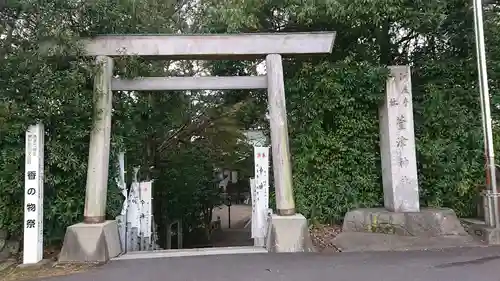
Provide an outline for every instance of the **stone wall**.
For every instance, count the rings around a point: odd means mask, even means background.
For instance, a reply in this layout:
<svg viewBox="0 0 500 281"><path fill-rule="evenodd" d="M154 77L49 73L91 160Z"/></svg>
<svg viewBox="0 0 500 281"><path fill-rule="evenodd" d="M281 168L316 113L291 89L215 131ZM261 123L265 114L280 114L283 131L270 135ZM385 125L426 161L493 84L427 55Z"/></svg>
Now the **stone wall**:
<svg viewBox="0 0 500 281"><path fill-rule="evenodd" d="M18 254L19 254L20 246L20 241L12 239L9 239L8 232L4 230L0 229L0 262L1 262L10 258Z"/></svg>

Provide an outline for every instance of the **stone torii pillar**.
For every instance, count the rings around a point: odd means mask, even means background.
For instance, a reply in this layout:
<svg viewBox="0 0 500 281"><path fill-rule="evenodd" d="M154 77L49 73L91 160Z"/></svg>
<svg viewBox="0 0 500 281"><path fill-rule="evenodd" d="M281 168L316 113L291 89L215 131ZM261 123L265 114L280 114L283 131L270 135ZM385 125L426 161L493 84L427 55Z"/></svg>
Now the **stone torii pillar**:
<svg viewBox="0 0 500 281"><path fill-rule="evenodd" d="M288 133L285 95L282 59L281 55L277 54L271 54L266 56L266 64L268 87L268 97L272 151L273 168L276 196L277 214L283 216L288 216L295 215L295 205L292 184L292 174Z"/></svg>
<svg viewBox="0 0 500 281"><path fill-rule="evenodd" d="M96 60L99 70L94 80L94 122L90 137L89 155L87 173L84 219L83 223L76 224L68 227L63 246L59 258L59 262L80 262L85 261L104 262L121 253L121 243L118 234L118 226L115 220L106 221L106 206L108 179L111 130L112 102L112 90L111 83L113 72L113 58L106 56L97 56Z"/></svg>
<svg viewBox="0 0 500 281"><path fill-rule="evenodd" d="M97 56L96 61L100 70L94 81L94 94L95 102L94 125L90 137L90 141L86 189L84 216L84 223L89 224L105 223L107 191L108 179L110 146L111 128L112 102L111 80L113 72L113 58L104 56Z"/></svg>
<svg viewBox="0 0 500 281"><path fill-rule="evenodd" d="M268 102L269 106L273 169L275 185L276 203L277 214L272 215L268 231L266 245L269 251L274 252L298 252L313 251L310 240L308 229L307 219L301 214L296 214L295 207L292 184L292 170L291 157L289 143L284 82L284 77L281 54L269 54L266 58L266 63L268 87Z"/></svg>

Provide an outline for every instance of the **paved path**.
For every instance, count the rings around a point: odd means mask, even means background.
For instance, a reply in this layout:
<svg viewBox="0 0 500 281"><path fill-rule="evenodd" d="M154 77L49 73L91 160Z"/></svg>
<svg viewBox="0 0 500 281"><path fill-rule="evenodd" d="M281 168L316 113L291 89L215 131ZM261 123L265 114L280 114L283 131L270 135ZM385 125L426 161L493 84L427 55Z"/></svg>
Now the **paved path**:
<svg viewBox="0 0 500 281"><path fill-rule="evenodd" d="M213 218L214 222L219 216L221 220L221 230L217 231L212 234L212 246L217 247L246 246L250 246L254 244L251 238L251 227L244 228L247 222L251 219L252 207L249 205L236 204L231 206L231 228L229 228L228 219L228 207L224 205L216 208L213 211Z"/></svg>
<svg viewBox="0 0 500 281"><path fill-rule="evenodd" d="M71 276L43 279L49 281L123 281L127 280L150 281L166 280L171 281L302 281L323 281L327 280L344 281L358 281L362 280L377 281L469 281L500 281L500 247L489 248L457 248L438 251L351 253L325 254L251 254L172 258L141 260L116 261L94 271Z"/></svg>
<svg viewBox="0 0 500 281"><path fill-rule="evenodd" d="M253 239L251 239L251 229L249 228L245 229L242 228L238 229L224 229L218 232L214 232L212 235L212 247L224 247L245 246L253 246L254 244Z"/></svg>
<svg viewBox="0 0 500 281"><path fill-rule="evenodd" d="M249 205L232 205L230 209L231 209L231 228L239 228L243 227L246 222L251 218L252 212L252 207ZM220 217L221 221L221 229L225 229L229 227L228 222L228 206L222 204L222 206L214 208L213 213L212 219L213 221L217 220L217 217Z"/></svg>

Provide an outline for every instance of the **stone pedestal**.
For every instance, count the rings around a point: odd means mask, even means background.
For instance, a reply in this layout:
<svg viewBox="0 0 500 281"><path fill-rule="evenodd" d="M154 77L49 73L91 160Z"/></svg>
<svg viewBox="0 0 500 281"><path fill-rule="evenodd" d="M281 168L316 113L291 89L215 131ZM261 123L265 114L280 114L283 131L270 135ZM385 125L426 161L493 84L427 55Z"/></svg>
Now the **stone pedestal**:
<svg viewBox="0 0 500 281"><path fill-rule="evenodd" d="M382 208L367 208L354 210L347 213L344 219L343 230L332 242L337 248L344 252L371 251L399 251L433 249L440 249L452 247L462 247L466 246L473 247L482 245L482 243L469 236L453 210L444 208L436 209L429 208L416 212L392 212Z"/></svg>
<svg viewBox="0 0 500 281"><path fill-rule="evenodd" d="M281 253L304 252L314 252L315 250L310 237L306 218L302 214L297 214L290 216L281 216L274 214L271 217L271 222L268 228L266 247L269 252Z"/></svg>
<svg viewBox="0 0 500 281"><path fill-rule="evenodd" d="M79 223L68 227L66 233L62 249L59 258L59 262L74 262L78 263L93 262L106 262L110 259L118 256L121 252L121 247L117 224L115 220L97 224L89 224Z"/></svg>
<svg viewBox="0 0 500 281"><path fill-rule="evenodd" d="M455 235L467 235L467 234L453 210L444 208L440 209L423 209L419 212L391 212L382 208L367 208L354 210L346 213L343 226L343 232L360 232L377 233L392 234L404 236L416 236L431 237Z"/></svg>
<svg viewBox="0 0 500 281"><path fill-rule="evenodd" d="M500 228L489 227L484 221L473 219L463 219L462 221L465 226L466 230L470 235L483 242L489 245L500 245Z"/></svg>

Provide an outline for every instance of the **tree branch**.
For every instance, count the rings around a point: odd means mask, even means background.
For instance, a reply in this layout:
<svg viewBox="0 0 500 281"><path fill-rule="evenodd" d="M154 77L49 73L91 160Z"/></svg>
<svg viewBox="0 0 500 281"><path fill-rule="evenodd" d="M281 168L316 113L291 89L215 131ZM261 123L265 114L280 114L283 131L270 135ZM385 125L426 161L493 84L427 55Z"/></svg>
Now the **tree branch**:
<svg viewBox="0 0 500 281"><path fill-rule="evenodd" d="M216 122L222 119L233 115L239 111L246 103L248 103L249 99L247 99L232 105L231 108L218 116L213 116L205 115L201 117L199 122L194 122L189 124L185 124L178 129L170 136L165 139L158 148L158 150L160 153L164 151L168 148L175 144L192 136L197 133L202 131L211 126Z"/></svg>

